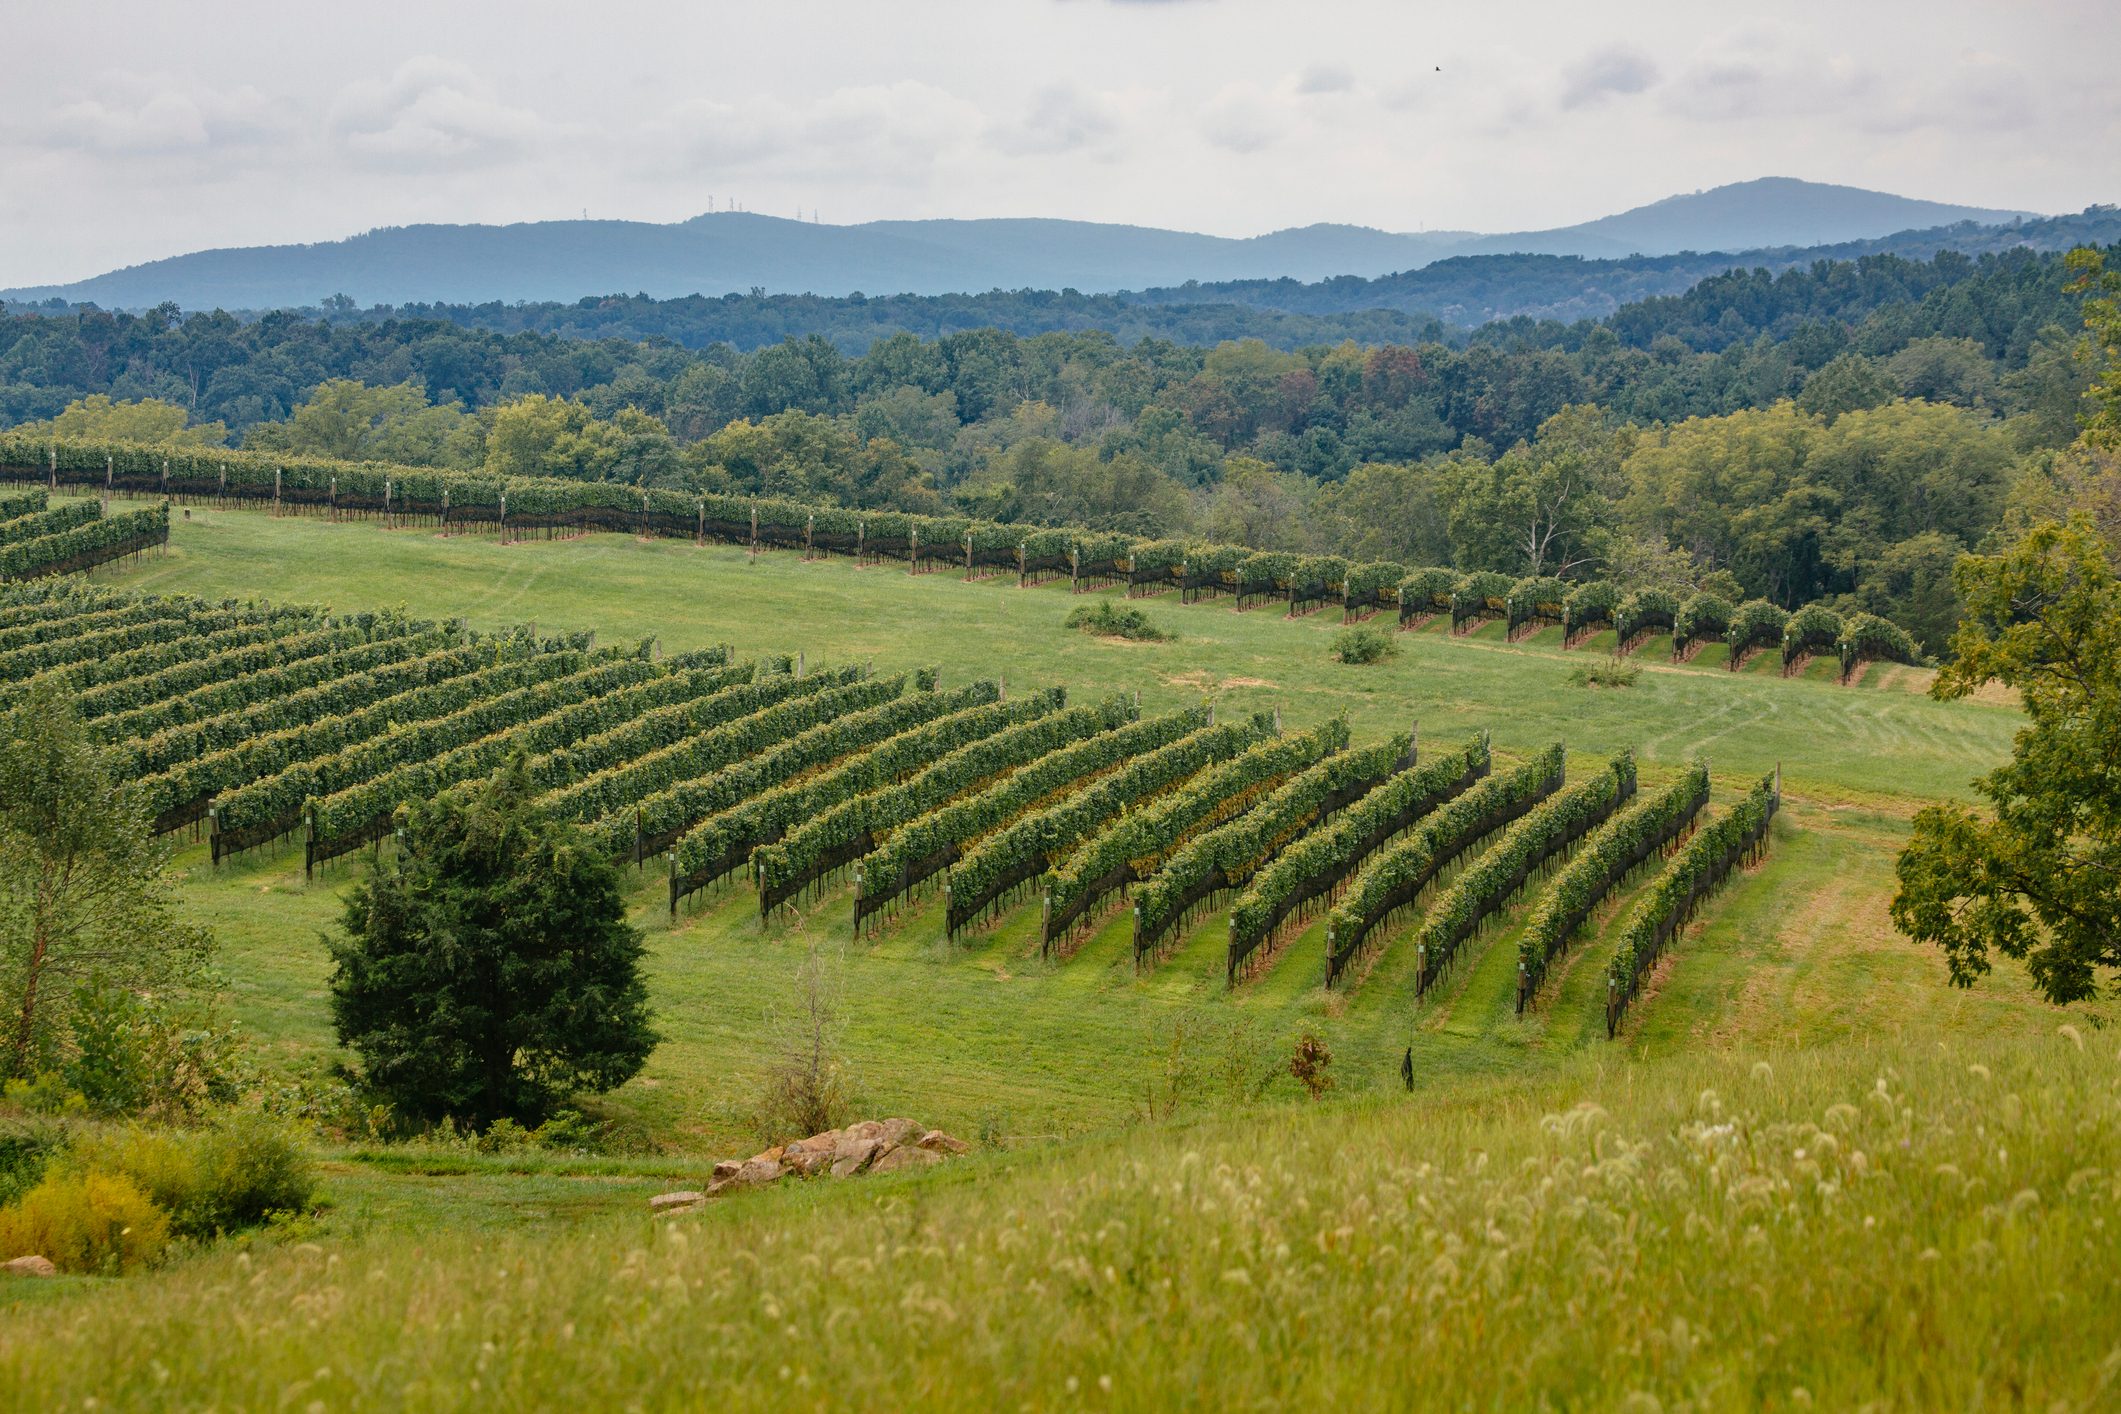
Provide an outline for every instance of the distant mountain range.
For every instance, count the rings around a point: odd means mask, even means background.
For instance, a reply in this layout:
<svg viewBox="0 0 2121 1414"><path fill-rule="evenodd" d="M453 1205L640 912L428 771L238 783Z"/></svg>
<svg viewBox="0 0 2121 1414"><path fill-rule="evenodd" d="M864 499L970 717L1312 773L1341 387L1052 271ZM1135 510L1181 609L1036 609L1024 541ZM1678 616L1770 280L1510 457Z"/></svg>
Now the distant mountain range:
<svg viewBox="0 0 2121 1414"><path fill-rule="evenodd" d="M52 299L137 310L171 300L186 309L256 310L310 306L342 293L359 305L563 301L622 290L662 298L739 293L940 295L1002 289L1072 290L1093 293L1206 283L1384 276L1464 255L1537 254L1596 259L1831 245L1962 223L1998 227L2029 218L2031 213L1958 206L1787 178L1765 178L1671 198L1579 225L1518 234L1394 233L1356 226L1320 224L1241 239L1132 226L1043 219L883 221L836 227L745 213L716 213L673 224L609 221L553 221L502 226L426 225L382 229L331 243L208 250L132 266L71 284L0 290L0 298L19 303Z"/></svg>

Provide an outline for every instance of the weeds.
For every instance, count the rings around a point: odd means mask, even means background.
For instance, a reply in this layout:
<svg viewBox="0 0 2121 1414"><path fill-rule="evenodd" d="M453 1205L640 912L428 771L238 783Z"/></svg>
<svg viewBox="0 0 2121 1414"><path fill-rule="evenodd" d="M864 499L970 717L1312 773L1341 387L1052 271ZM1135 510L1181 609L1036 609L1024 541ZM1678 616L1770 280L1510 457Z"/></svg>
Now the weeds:
<svg viewBox="0 0 2121 1414"><path fill-rule="evenodd" d="M1174 637L1155 625L1142 610L1132 607L1122 607L1110 600L1100 600L1095 603L1079 606L1066 617L1065 626L1099 637L1108 637L1144 642L1161 642Z"/></svg>

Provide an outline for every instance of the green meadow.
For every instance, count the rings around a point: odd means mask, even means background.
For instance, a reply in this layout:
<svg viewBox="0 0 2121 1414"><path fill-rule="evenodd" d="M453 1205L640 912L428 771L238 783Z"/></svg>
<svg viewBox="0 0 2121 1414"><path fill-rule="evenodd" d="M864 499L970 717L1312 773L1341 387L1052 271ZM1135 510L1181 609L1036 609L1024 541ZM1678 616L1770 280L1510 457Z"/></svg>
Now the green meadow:
<svg viewBox="0 0 2121 1414"><path fill-rule="evenodd" d="M933 893L857 940L844 881L762 924L749 887L723 884L670 913L656 862L633 895L662 1042L643 1074L593 1107L637 1142L624 1156L482 1155L446 1143L325 1149L325 1209L282 1242L214 1249L138 1279L33 1283L0 1339L0 1383L136 1406L482 1407L634 1389L642 1406L838 1407L933 1400L1026 1407L1316 1404L1688 1408L2099 1406L2121 1380L2111 1208L2121 1151L2111 1004L2052 1008L2008 965L1970 992L1888 924L1894 859L1920 804L1955 797L2006 753L2018 716L2005 701L1932 702L1923 671L1875 666L1844 687L1825 663L1786 680L1770 654L1732 674L1716 648L1681 666L1653 641L1630 688L1579 687L1570 675L1611 648L1424 627L1371 667L1333 661L1338 615L1140 600L1167 643L1104 641L1067 628L1068 588L605 535L524 543L194 507L167 549L96 576L131 588L371 609L699 647L1005 678L1011 691L1062 683L1076 700L1138 692L1145 711L1202 701L1303 725L1346 712L1359 742L1416 725L1432 751L1488 728L1502 760L1564 739L1574 776L1633 746L1649 786L1705 755L1719 806L1779 767L1786 789L1768 857L1713 898L1610 1042L1603 1021L1605 970L1638 875L1594 918L1525 1016L1514 1011L1516 941L1528 899L1489 925L1442 988L1417 1005L1404 923L1335 991L1324 990L1322 923L1286 942L1252 980L1226 985L1220 911L1138 973L1119 910L1061 959L1040 958L1033 902L950 943ZM646 1195L703 1181L706 1161L758 1147L754 1107L811 957L821 960L861 1113L909 1115L977 1141L975 1157L927 1175L747 1194L679 1224L651 1224ZM299 1085L334 1065L323 942L362 855L304 877L299 846L257 851L215 869L193 841L181 850L187 908L218 934L229 1002L274 1084ZM1333 1088L1313 1105L1286 1071L1303 1033L1330 1045Z"/></svg>

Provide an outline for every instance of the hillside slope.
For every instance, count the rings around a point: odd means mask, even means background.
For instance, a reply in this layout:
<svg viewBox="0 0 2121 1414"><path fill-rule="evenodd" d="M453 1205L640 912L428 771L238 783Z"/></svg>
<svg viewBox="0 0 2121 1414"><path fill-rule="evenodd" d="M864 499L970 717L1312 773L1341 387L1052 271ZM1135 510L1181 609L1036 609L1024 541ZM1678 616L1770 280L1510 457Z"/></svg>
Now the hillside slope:
<svg viewBox="0 0 2121 1414"><path fill-rule="evenodd" d="M1206 281L1379 275L1466 253L1523 252L1599 257L1824 244L1955 222L2005 223L2025 214L1955 206L1779 178L1722 187L1557 230L1488 236L1454 233L1398 234L1341 225L1316 225L1241 239L1131 226L1048 219L884 221L837 227L740 212L715 213L668 225L626 221L552 221L502 226L426 225L381 229L331 243L200 251L130 267L77 282L0 291L5 299L93 301L106 307L141 308L172 300L184 308L260 309L311 305L337 292L368 304L572 299L615 290L663 297L765 290L833 295L968 292L993 288L1107 291Z"/></svg>

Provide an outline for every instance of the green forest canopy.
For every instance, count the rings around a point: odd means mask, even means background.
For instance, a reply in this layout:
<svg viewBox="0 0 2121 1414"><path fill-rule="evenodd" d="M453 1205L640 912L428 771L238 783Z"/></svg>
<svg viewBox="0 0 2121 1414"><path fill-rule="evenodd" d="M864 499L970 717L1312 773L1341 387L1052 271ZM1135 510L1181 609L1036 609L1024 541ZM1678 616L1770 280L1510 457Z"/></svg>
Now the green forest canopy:
<svg viewBox="0 0 2121 1414"><path fill-rule="evenodd" d="M1983 539L2074 439L2099 360L2078 338L2079 306L2059 257L2017 252L1919 262L1885 255L1782 273L1735 272L1592 322L1491 325L1467 342L1274 348L1257 338L1202 347L1088 332L1020 336L989 327L926 340L897 333L853 358L814 334L754 351L485 331L443 321L108 314L90 309L0 318L0 420L65 436L221 442L269 451L755 494L1173 537L1508 573L1585 577L1886 613L1936 649L1952 626L1951 560Z"/></svg>

